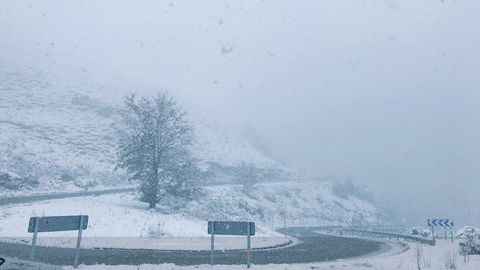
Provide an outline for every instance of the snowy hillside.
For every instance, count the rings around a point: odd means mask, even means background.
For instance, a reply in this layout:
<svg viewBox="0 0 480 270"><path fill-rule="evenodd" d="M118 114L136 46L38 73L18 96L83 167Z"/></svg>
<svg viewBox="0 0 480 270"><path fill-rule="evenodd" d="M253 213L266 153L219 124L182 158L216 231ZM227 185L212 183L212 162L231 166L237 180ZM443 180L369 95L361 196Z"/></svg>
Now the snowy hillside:
<svg viewBox="0 0 480 270"><path fill-rule="evenodd" d="M27 67L19 67L0 59L0 153L0 190L12 192L24 192L30 187L35 187L35 192L58 190L82 189L105 186L125 185L120 174L113 172L115 159L115 146L120 131L118 127L119 119L117 112L122 105L122 97L132 91L106 89L86 84L71 81L42 73ZM253 162L256 167L266 170L273 176L285 175L289 170L262 154L248 143L215 124L214 120L204 117L197 111L186 108L195 126L196 134L196 142L193 151L211 181L228 180L229 170L241 162ZM140 95L152 93L139 92Z"/></svg>
<svg viewBox="0 0 480 270"><path fill-rule="evenodd" d="M267 183L256 184L250 196L245 196L242 191L242 187L238 185L226 185L207 188L208 192L206 203L200 203L200 211L195 207L191 213L210 213L209 219L227 219L231 218L255 220L263 224L283 225L284 219L287 225L307 225L311 224L322 225L347 225L372 224L377 222L377 208L370 203L352 196L344 198L335 195L331 183L318 181L287 181L283 182ZM387 222L385 219L379 222Z"/></svg>
<svg viewBox="0 0 480 270"><path fill-rule="evenodd" d="M118 110L122 104L122 98L125 92L102 89L48 77L32 69L16 67L0 60L0 153L0 192L7 195L64 191L97 188L108 188L128 185L121 174L114 171L116 142L120 132ZM190 204L184 214L198 219L215 218L253 219L266 224L284 216L292 222L336 224L369 223L373 222L375 209L372 205L354 197L341 198L333 194L330 183L306 183L278 182L265 184L258 184L250 196L244 196L241 186L229 185L218 185L206 188L208 193L201 202ZM224 129L197 111L192 112L194 106L186 107L195 126L196 140L193 151L205 172L205 180L213 182L228 182L235 167L242 162L252 162L270 180L277 180L292 172L256 150L253 146ZM195 213L210 213L208 217Z"/></svg>

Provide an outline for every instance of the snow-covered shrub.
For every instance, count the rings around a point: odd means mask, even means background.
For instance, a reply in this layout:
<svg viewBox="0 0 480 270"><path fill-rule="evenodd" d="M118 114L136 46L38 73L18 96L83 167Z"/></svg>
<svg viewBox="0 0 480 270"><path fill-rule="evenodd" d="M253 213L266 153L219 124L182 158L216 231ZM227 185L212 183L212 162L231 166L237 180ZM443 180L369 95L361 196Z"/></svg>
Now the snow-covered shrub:
<svg viewBox="0 0 480 270"><path fill-rule="evenodd" d="M252 162L248 164L244 162L243 162L236 168L235 177L235 181L240 184L241 184L243 188L243 192L248 195L251 195L252 192L255 184L258 182L258 177L259 173L257 168L254 166L253 162Z"/></svg>
<svg viewBox="0 0 480 270"><path fill-rule="evenodd" d="M126 183L127 181L122 179L126 179L126 177L122 178L122 176L119 172L115 173L111 171L105 170L101 170L99 171L92 171L91 176L97 183L101 183L104 185L113 186L119 183L122 183L122 181Z"/></svg>
<svg viewBox="0 0 480 270"><path fill-rule="evenodd" d="M363 213L359 212L355 212L352 218L351 219L350 225L357 226L368 225L368 221L366 219L365 215Z"/></svg>
<svg viewBox="0 0 480 270"><path fill-rule="evenodd" d="M37 180L28 177L24 177L17 175L17 174L6 171L0 171L0 188L2 188L10 190L16 190L29 189L38 185L39 184Z"/></svg>
<svg viewBox="0 0 480 270"><path fill-rule="evenodd" d="M476 228L472 226L465 226L457 231L456 236L458 238L466 238L473 237L480 238L480 229Z"/></svg>
<svg viewBox="0 0 480 270"><path fill-rule="evenodd" d="M457 233L457 237L459 237L465 239L464 241L459 243L460 247L460 253L466 257L467 259L469 255L480 255L480 231L474 227L468 226L467 226L463 228Z"/></svg>
<svg viewBox="0 0 480 270"><path fill-rule="evenodd" d="M165 231L165 222L158 222L157 224L148 228L148 233L149 237L154 238L158 238L162 237L167 236L167 233Z"/></svg>
<svg viewBox="0 0 480 270"><path fill-rule="evenodd" d="M373 195L366 187L356 186L351 179L344 182L345 183L336 182L333 184L332 189L333 193L341 198L345 199L349 199L350 195L351 196L371 202L375 201Z"/></svg>
<svg viewBox="0 0 480 270"><path fill-rule="evenodd" d="M97 186L97 182L94 180L75 180L74 183L74 185L81 188L85 190L88 190Z"/></svg>
<svg viewBox="0 0 480 270"><path fill-rule="evenodd" d="M91 171L91 167L81 164L67 164L65 165L60 165L57 173L60 180L66 182L75 181L79 179L90 178Z"/></svg>
<svg viewBox="0 0 480 270"><path fill-rule="evenodd" d="M430 230L422 228L420 228L412 227L409 233L410 235L417 236L425 237L426 238L431 236L431 234Z"/></svg>
<svg viewBox="0 0 480 270"><path fill-rule="evenodd" d="M4 188L10 190L24 190L33 188L38 186L39 180L43 177L49 178L52 171L56 171L55 165L48 162L39 162L30 156L23 153L14 153L8 149L9 145L2 144L0 147L0 151L3 155L0 155L0 188Z"/></svg>
<svg viewBox="0 0 480 270"><path fill-rule="evenodd" d="M268 202L276 203L277 201L275 194L271 193L266 193L264 196L266 200L270 201Z"/></svg>

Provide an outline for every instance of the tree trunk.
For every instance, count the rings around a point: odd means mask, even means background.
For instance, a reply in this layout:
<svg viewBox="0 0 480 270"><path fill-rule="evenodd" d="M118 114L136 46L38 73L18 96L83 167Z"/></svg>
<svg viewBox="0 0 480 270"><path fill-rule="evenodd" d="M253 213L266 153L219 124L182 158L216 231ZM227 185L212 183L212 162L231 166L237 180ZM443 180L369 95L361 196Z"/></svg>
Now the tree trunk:
<svg viewBox="0 0 480 270"><path fill-rule="evenodd" d="M149 207L150 209L155 208L156 204L156 202L154 201L150 201L149 203Z"/></svg>

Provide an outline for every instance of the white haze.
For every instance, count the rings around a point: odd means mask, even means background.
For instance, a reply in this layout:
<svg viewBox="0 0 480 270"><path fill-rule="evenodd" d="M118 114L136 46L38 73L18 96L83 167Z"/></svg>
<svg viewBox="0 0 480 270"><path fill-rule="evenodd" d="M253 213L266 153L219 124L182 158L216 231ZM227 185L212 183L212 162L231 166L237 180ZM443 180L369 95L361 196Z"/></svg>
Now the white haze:
<svg viewBox="0 0 480 270"><path fill-rule="evenodd" d="M374 193L380 205L393 210L400 219L423 224L427 217L451 217L460 224L479 224L480 220L480 125L480 2L475 0L397 1L359 1L347 0L315 1L12 1L0 1L0 57L65 79L92 82L121 91L165 89L213 112L217 119L252 138L278 160L290 166L303 169L310 175L320 177L334 175L339 179L352 178L356 183L367 185Z"/></svg>

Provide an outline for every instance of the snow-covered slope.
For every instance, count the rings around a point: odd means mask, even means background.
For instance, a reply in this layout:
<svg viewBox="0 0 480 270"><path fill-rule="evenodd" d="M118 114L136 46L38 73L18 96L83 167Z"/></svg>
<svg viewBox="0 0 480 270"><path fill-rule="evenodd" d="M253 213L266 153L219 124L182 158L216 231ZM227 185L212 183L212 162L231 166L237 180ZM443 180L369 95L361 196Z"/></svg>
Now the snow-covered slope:
<svg viewBox="0 0 480 270"><path fill-rule="evenodd" d="M85 83L80 83L40 72L31 68L19 67L0 58L0 153L0 190L17 190L23 193L28 186L35 186L35 191L73 189L103 186L124 185L123 176L113 172L115 160L115 145L120 131L118 127L119 119L117 112L122 105L122 97L130 92L123 90L107 89ZM275 175L286 174L289 170L262 154L244 140L232 135L233 133L218 126L213 120L201 115L198 111L192 112L187 107L196 128L196 143L193 150L203 169L221 171L223 177L232 168L242 162L253 162L256 167L266 169ZM210 171L210 180L219 182L219 174ZM136 91L141 95L145 94L150 95L152 91L143 93Z"/></svg>
<svg viewBox="0 0 480 270"><path fill-rule="evenodd" d="M377 208L370 203L352 196L341 198L334 194L331 183L320 181L295 181L272 182L256 184L250 195L246 196L242 191L242 187L238 185L227 185L208 187L205 201L192 208L192 213L210 213L209 219L229 219L254 220L264 224L281 224L284 220L290 225L306 225L310 224L333 225L372 224L377 222ZM388 221L380 219L382 223Z"/></svg>

